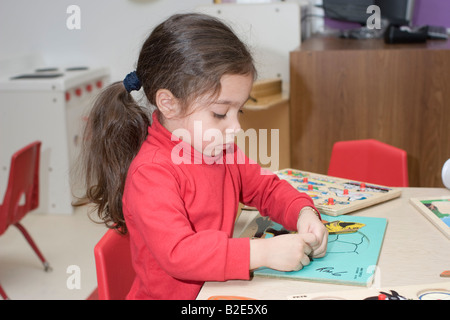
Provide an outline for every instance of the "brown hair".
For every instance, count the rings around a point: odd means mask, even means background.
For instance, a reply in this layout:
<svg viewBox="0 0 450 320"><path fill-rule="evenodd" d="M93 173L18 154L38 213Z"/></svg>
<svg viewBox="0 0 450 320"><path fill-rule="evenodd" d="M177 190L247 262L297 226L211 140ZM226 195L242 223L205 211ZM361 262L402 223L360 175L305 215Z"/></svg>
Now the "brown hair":
<svg viewBox="0 0 450 320"><path fill-rule="evenodd" d="M241 42L231 29L219 20L203 14L179 14L171 17L156 27L144 43L139 56L136 71L146 97L151 104L155 105L156 92L160 89L168 89L182 104L185 112L190 103L197 97L208 94L217 95L221 91L220 82L223 75L228 74L256 75L252 57L245 45ZM138 152L147 135L147 128L150 124L149 111L137 105L129 92L127 92L122 82L116 82L101 92L93 106L85 131L83 161L86 186L86 194L81 203L93 203L98 215L108 227L117 229L123 233L127 232L122 210L122 197L128 169L131 162Z"/></svg>

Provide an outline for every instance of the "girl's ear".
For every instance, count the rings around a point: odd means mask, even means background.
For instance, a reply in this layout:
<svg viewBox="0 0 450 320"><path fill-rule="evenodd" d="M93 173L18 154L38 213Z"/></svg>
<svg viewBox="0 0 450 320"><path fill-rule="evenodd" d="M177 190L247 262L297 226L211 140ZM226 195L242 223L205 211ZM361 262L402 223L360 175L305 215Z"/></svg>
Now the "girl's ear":
<svg viewBox="0 0 450 320"><path fill-rule="evenodd" d="M156 94L156 103L159 110L163 115L165 118L169 119L175 117L179 112L179 108L180 108L178 99L172 94L172 92L166 89L159 89Z"/></svg>

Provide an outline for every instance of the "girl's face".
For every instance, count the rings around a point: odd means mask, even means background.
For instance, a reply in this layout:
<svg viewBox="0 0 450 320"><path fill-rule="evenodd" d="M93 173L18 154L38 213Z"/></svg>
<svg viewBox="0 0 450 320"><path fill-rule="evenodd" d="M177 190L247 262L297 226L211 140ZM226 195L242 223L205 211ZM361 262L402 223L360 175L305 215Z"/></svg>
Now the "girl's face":
<svg viewBox="0 0 450 320"><path fill-rule="evenodd" d="M194 111L179 120L177 127L185 129L189 132L191 139L190 144L197 150L208 156L215 156L221 154L224 149L233 147L235 135L240 129L239 116L244 105L248 101L253 82L253 75L224 75L221 80L221 91L219 97L211 104L205 107L205 102L200 99L194 102L190 109ZM172 131L175 135L177 131Z"/></svg>

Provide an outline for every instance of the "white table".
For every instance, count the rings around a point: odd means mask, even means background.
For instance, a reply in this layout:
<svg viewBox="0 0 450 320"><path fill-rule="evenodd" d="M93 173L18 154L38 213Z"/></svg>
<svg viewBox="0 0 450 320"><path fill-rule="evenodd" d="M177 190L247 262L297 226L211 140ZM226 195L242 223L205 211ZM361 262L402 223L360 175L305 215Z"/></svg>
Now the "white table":
<svg viewBox="0 0 450 320"><path fill-rule="evenodd" d="M411 204L409 200L412 197L450 196L450 190L442 188L402 188L402 195L398 198L356 212L349 215L372 217L381 217L389 219L378 263L378 268L372 288L380 288L450 282L449 278L440 277L440 273L446 270L450 270L450 240L444 235L415 208ZM322 293L349 290L361 290L361 287L272 278L254 277L250 281L232 280L224 282L206 282L196 299L203 300L213 296L239 296L257 299L274 300L283 300L292 295L311 293ZM243 211L236 223L235 234L239 234L245 227L258 213L254 211Z"/></svg>

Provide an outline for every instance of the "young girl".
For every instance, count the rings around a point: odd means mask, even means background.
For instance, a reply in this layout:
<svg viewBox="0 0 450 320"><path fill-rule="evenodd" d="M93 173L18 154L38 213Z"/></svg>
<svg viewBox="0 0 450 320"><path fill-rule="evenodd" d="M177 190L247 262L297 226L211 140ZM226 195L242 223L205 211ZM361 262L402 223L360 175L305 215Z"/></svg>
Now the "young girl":
<svg viewBox="0 0 450 320"><path fill-rule="evenodd" d="M97 212L107 225L130 234L132 258L136 277L128 295L128 299L195 299L204 281L223 281L231 279L249 279L251 270L263 266L285 271L298 270L309 263L309 256L320 257L326 253L327 233L310 197L296 190L273 174L262 174L261 167L248 159L233 142L233 133L240 129L238 116L249 95L256 74L252 58L246 47L227 26L215 19L201 14L182 14L173 16L155 28L142 47L135 72L130 73L124 81L112 84L101 93L92 110L86 130L86 156L87 200L97 205ZM257 207L262 214L298 233L264 239L232 238L233 230L239 202ZM129 92L142 88L151 105L157 106L153 114L136 104ZM220 135L205 134L209 131Z"/></svg>

